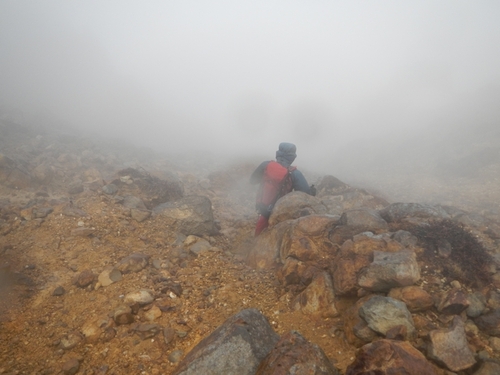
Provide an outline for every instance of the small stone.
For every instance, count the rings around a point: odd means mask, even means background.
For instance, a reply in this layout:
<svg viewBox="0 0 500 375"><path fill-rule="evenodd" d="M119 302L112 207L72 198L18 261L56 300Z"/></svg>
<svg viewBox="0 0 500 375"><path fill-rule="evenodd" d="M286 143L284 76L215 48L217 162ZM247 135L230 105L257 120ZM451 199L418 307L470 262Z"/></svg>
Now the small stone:
<svg viewBox="0 0 500 375"><path fill-rule="evenodd" d="M66 291L65 290L62 286L59 286L55 288L52 294L54 296L60 296L64 295Z"/></svg>
<svg viewBox="0 0 500 375"><path fill-rule="evenodd" d="M80 362L76 359L74 358L67 360L64 364L62 368L63 373L68 375L72 375L76 374L79 370L80 366Z"/></svg>
<svg viewBox="0 0 500 375"><path fill-rule="evenodd" d="M181 359L184 353L182 350L175 350L168 355L168 360L172 363L178 363Z"/></svg>
<svg viewBox="0 0 500 375"><path fill-rule="evenodd" d="M149 291L145 290L140 290L140 291L128 293L129 294L125 295L124 302L125 304L132 305L136 304L141 305L146 305L152 302L153 302L154 298Z"/></svg>
<svg viewBox="0 0 500 375"><path fill-rule="evenodd" d="M101 273L98 278L99 283L103 286L105 287L111 285L112 283L120 281L122 279L122 275L120 271L118 269L114 268L108 268L101 272Z"/></svg>
<svg viewBox="0 0 500 375"><path fill-rule="evenodd" d="M113 195L117 193L118 191L118 187L114 184L109 184L102 187L103 192L108 195Z"/></svg>
<svg viewBox="0 0 500 375"><path fill-rule="evenodd" d="M84 288L90 285L95 280L95 276L93 272L90 270L83 270L75 279L74 284L80 288Z"/></svg>
<svg viewBox="0 0 500 375"><path fill-rule="evenodd" d="M153 321L160 317L161 317L162 313L158 306L154 305L153 307L146 312L145 312L144 316L146 320L151 321Z"/></svg>
<svg viewBox="0 0 500 375"><path fill-rule="evenodd" d="M95 229L91 228L81 227L74 229L71 232L71 236L80 237L87 237L91 235L95 232Z"/></svg>
<svg viewBox="0 0 500 375"><path fill-rule="evenodd" d="M170 327L167 327L163 329L164 340L167 345L171 343L175 338L175 333L176 333L174 329Z"/></svg>
<svg viewBox="0 0 500 375"><path fill-rule="evenodd" d="M157 334L162 330L160 326L156 324L149 324L143 323L138 325L133 329L136 334L143 340L154 337Z"/></svg>
<svg viewBox="0 0 500 375"><path fill-rule="evenodd" d="M461 285L459 281L458 280L454 280L449 284L453 287L451 288L457 289L461 289Z"/></svg>
<svg viewBox="0 0 500 375"><path fill-rule="evenodd" d="M80 333L76 332L71 332L66 336L61 339L59 344L60 348L64 350L68 350L73 348L77 346L79 343L83 341L83 338Z"/></svg>
<svg viewBox="0 0 500 375"><path fill-rule="evenodd" d="M132 208L130 211L132 219L136 220L138 222L142 222L149 218L151 215L151 211L140 209Z"/></svg>
<svg viewBox="0 0 500 375"><path fill-rule="evenodd" d="M489 344L492 349L497 352L500 352L500 338L496 337L490 337L489 340Z"/></svg>
<svg viewBox="0 0 500 375"><path fill-rule="evenodd" d="M120 305L113 313L113 318L117 325L130 324L134 322L134 318L132 314L132 311L130 307L126 305Z"/></svg>

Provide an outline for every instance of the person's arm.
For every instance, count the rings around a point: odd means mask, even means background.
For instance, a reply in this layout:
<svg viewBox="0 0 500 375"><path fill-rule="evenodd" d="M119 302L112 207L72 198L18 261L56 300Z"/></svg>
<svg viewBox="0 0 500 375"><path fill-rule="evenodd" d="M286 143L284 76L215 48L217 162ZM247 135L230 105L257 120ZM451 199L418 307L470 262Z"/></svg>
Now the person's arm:
<svg viewBox="0 0 500 375"><path fill-rule="evenodd" d="M264 174L264 172L269 162L270 161L263 161L252 174L250 178L250 183L253 184L257 184L261 182Z"/></svg>
<svg viewBox="0 0 500 375"><path fill-rule="evenodd" d="M298 170L294 170L291 174L292 174L293 190L298 191L299 191L312 195L311 192L310 187L302 173Z"/></svg>

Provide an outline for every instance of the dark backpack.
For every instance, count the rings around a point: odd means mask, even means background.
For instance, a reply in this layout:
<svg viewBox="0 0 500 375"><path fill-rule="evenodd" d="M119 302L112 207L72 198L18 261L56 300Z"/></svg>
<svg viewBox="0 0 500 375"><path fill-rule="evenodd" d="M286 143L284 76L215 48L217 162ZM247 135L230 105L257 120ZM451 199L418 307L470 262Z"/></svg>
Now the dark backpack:
<svg viewBox="0 0 500 375"><path fill-rule="evenodd" d="M270 161L266 167L261 185L257 195L256 209L262 216L269 217L274 206L278 199L292 191L293 187L291 172L297 168L293 167L289 167L287 168L274 161Z"/></svg>

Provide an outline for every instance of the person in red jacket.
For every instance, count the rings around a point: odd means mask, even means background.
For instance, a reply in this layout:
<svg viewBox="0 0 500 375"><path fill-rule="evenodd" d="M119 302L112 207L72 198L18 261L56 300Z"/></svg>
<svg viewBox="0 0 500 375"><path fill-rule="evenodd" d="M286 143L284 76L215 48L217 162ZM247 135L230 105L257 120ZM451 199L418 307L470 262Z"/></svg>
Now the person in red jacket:
<svg viewBox="0 0 500 375"><path fill-rule="evenodd" d="M314 184L310 187L302 173L296 167L290 166L296 157L296 145L284 142L279 145L279 149L276 153L276 161L263 161L252 174L250 178L250 183L255 184L260 184L257 196L256 208L259 213L259 217L255 231L255 236L258 236L264 229L268 227L268 221L275 203L278 199L292 191L301 191L311 195L315 195L315 191Z"/></svg>

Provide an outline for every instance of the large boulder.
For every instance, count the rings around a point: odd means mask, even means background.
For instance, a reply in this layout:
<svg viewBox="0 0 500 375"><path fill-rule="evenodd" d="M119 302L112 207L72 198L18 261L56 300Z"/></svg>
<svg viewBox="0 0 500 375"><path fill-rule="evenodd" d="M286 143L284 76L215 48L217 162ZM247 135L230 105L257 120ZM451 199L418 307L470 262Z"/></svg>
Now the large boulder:
<svg viewBox="0 0 500 375"><path fill-rule="evenodd" d="M387 206L389 203L383 199L372 195L364 190L349 187L341 192L337 194L334 189L330 193L330 190L321 191L318 195L323 203L327 206L329 214L337 214L341 215L345 211L361 207L373 209L381 209Z"/></svg>
<svg viewBox="0 0 500 375"><path fill-rule="evenodd" d="M500 337L500 308L496 308L491 311L485 314L478 317L474 321L479 328L488 335Z"/></svg>
<svg viewBox="0 0 500 375"><path fill-rule="evenodd" d="M129 192L132 196L136 194L140 196L148 210L150 210L163 203L173 201L182 198L184 194L184 188L182 183L178 177L174 174L169 172L164 172L164 180L145 172L132 168L126 168L118 172L118 178L112 182L122 191L119 193L125 195L124 192Z"/></svg>
<svg viewBox="0 0 500 375"><path fill-rule="evenodd" d="M183 359L173 374L178 375L192 375L205 374L210 375L227 374L254 375L260 363L270 352L278 341L279 337L273 330L265 317L257 309L246 309L229 318L211 334L196 345Z"/></svg>
<svg viewBox="0 0 500 375"><path fill-rule="evenodd" d="M348 240L344 242L336 256L330 271L333 278L335 293L341 295L355 294L359 288L358 279L360 272L372 262L374 251L394 252L403 249L401 244L383 235L376 235L369 232L355 236L352 240Z"/></svg>
<svg viewBox="0 0 500 375"><path fill-rule="evenodd" d="M279 199L274 207L271 215L269 219L269 224L271 227L283 221L296 219L305 216L315 214L327 214L327 208L318 198L299 191L294 192L290 193Z"/></svg>
<svg viewBox="0 0 500 375"><path fill-rule="evenodd" d="M452 327L447 329L442 329L431 331L429 335L430 341L428 357L443 365L451 371L456 372L469 368L476 363L474 356L468 345L464 324L461 318L457 316L455 316L452 323Z"/></svg>
<svg viewBox="0 0 500 375"><path fill-rule="evenodd" d="M344 318L344 330L346 339L348 343L358 348L380 337L376 332L369 328L366 322L359 314L360 307L369 299L373 297L372 294L358 299L355 304L348 309L342 314Z"/></svg>
<svg viewBox="0 0 500 375"><path fill-rule="evenodd" d="M413 320L411 314L404 303L389 297L378 296L374 296L367 301L360 307L359 312L360 316L364 319L372 330L386 336L387 332L397 326L404 326L406 329L408 339L414 337L415 333L415 329Z"/></svg>
<svg viewBox="0 0 500 375"><path fill-rule="evenodd" d="M333 242L341 244L348 239L352 239L354 235L364 232L369 231L376 233L385 232L389 229L387 223L375 210L364 208L359 208L344 212L340 219L339 225L331 234L330 238Z"/></svg>
<svg viewBox="0 0 500 375"><path fill-rule="evenodd" d="M295 299L292 304L295 310L299 310L308 315L323 317L333 317L339 314L334 303L335 299L331 278L327 272L323 272L316 275L316 276L304 291L299 294Z"/></svg>
<svg viewBox="0 0 500 375"><path fill-rule="evenodd" d="M407 342L382 339L364 346L357 352L355 361L347 367L346 375L366 375L370 374L385 375L394 375L398 374L413 375L436 375L437 372L433 365L426 359L424 355Z"/></svg>
<svg viewBox="0 0 500 375"><path fill-rule="evenodd" d="M273 349L261 363L255 375L299 374L320 375L338 375L339 373L329 360L321 348L315 344L310 343L299 333L294 330L283 335Z"/></svg>
<svg viewBox="0 0 500 375"><path fill-rule="evenodd" d="M389 297L400 300L405 303L410 312L415 312L424 311L432 308L434 304L434 300L430 294L421 288L417 286L405 286L407 287L402 287L391 289L388 295Z"/></svg>
<svg viewBox="0 0 500 375"><path fill-rule="evenodd" d="M290 230L285 237L280 248L280 260L283 264L287 258L292 257L302 261L317 260L322 252L330 255L334 250L331 243L328 238L328 234L338 223L339 216L327 215L309 215L290 222Z"/></svg>
<svg viewBox="0 0 500 375"><path fill-rule="evenodd" d="M415 252L407 249L397 252L392 252L374 251L374 260L360 275L358 279L358 285L365 289L376 292L383 292L388 291L392 288L397 287L410 286L420 279L420 268L417 262Z"/></svg>
<svg viewBox="0 0 500 375"><path fill-rule="evenodd" d="M171 220L173 226L177 228L180 233L187 235L213 235L218 233L214 220L211 202L209 198L202 196L189 196L174 202L167 202L157 206L153 210L153 215L161 215Z"/></svg>
<svg viewBox="0 0 500 375"><path fill-rule="evenodd" d="M340 225L350 226L364 228L361 232L368 231L387 230L388 226L386 221L379 215L377 211L370 209L362 208L358 208L347 211L343 213L340 219Z"/></svg>
<svg viewBox="0 0 500 375"><path fill-rule="evenodd" d="M323 176L316 186L317 192L317 196L334 195L338 195L342 193L351 189L351 187L332 175Z"/></svg>
<svg viewBox="0 0 500 375"><path fill-rule="evenodd" d="M274 226L269 228L261 233L253 242L247 258L248 264L257 269L269 268L279 263L284 265L288 258L294 258L300 261L313 261L318 259L320 252L330 253L334 251L328 238L328 233L338 222L338 217L330 215L318 215L314 214L296 219L283 221Z"/></svg>
<svg viewBox="0 0 500 375"><path fill-rule="evenodd" d="M425 204L415 203L393 203L378 212L387 222L394 222L405 218L438 219L445 219L450 217L449 215L442 207Z"/></svg>
<svg viewBox="0 0 500 375"><path fill-rule="evenodd" d="M287 240L289 236L288 234L291 228L292 224L290 221L285 221L269 229L262 232L253 242L247 257L247 263L252 267L258 269L269 269L280 263L280 252L283 242Z"/></svg>

